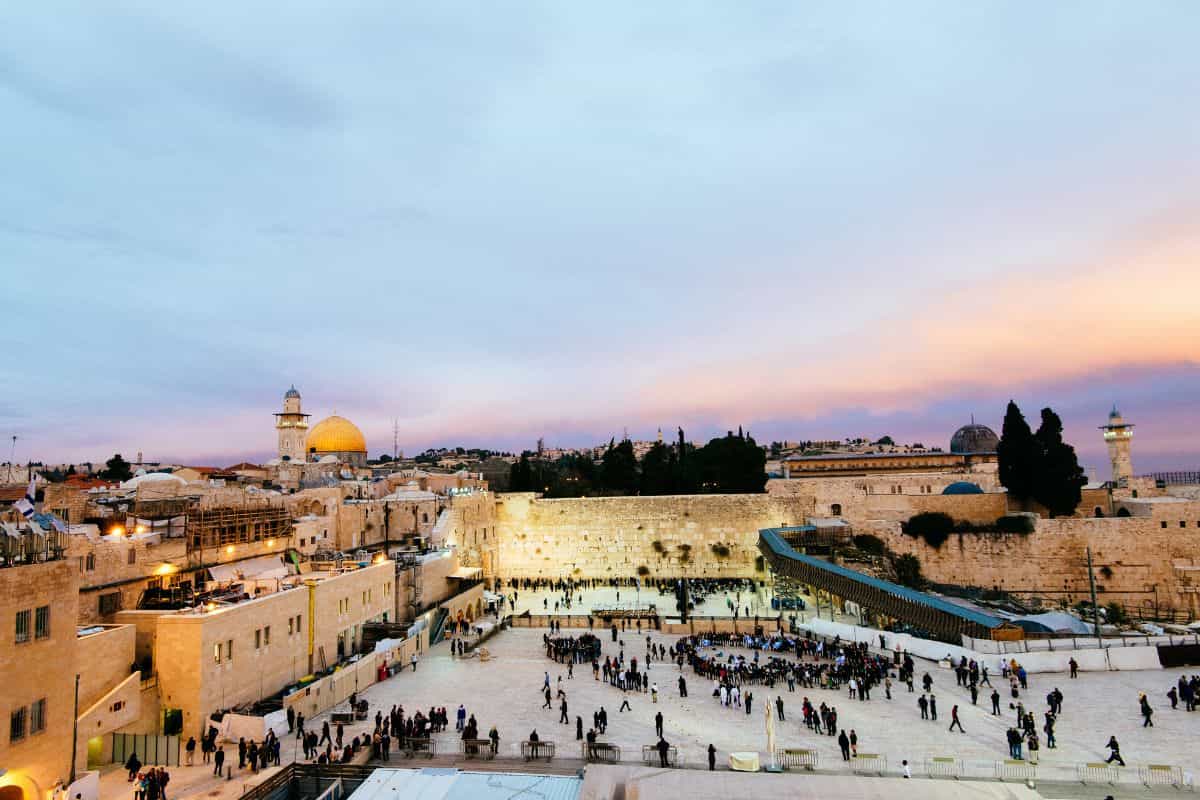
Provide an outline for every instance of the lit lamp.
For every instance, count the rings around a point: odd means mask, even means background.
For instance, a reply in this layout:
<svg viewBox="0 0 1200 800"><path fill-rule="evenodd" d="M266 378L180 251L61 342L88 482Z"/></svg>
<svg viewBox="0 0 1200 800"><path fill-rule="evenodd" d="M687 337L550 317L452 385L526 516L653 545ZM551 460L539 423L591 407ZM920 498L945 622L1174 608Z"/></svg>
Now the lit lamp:
<svg viewBox="0 0 1200 800"><path fill-rule="evenodd" d="M235 549L233 545L228 545L225 550L225 551L227 555L231 555L234 553L234 549Z"/></svg>
<svg viewBox="0 0 1200 800"><path fill-rule="evenodd" d="M110 533L118 536L123 536L126 532L124 527L120 525L117 525L110 529Z"/></svg>
<svg viewBox="0 0 1200 800"><path fill-rule="evenodd" d="M274 547L275 545L275 540L273 539L268 539L266 542L267 546L269 549Z"/></svg>

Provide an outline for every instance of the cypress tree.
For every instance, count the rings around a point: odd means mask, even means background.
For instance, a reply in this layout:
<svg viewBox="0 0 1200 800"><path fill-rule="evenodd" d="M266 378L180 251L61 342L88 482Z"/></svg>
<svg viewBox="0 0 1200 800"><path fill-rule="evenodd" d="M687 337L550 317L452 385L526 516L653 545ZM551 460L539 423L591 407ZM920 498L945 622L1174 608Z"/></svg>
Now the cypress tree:
<svg viewBox="0 0 1200 800"><path fill-rule="evenodd" d="M1001 437L997 448L999 481L1014 497L1024 500L1033 496L1040 457L1040 447L1018 406L1010 399L1004 418Z"/></svg>
<svg viewBox="0 0 1200 800"><path fill-rule="evenodd" d="M1051 408L1044 408L1041 412L1041 424L1035 437L1040 450L1040 457L1034 489L1034 498L1047 509L1051 516L1072 515L1081 501L1081 489L1087 482L1083 469L1079 465L1074 448L1063 440L1061 419Z"/></svg>

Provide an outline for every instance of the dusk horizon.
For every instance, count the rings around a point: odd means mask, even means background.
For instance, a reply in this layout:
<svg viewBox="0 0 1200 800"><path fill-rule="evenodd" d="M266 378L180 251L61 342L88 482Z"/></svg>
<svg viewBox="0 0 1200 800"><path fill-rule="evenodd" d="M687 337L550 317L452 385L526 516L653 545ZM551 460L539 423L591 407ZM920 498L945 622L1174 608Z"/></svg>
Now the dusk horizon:
<svg viewBox="0 0 1200 800"><path fill-rule="evenodd" d="M219 464L268 458L276 449L272 415L294 382L316 419L337 411L362 427L372 456L391 451L394 419L403 451L455 445L522 451L537 442L574 447L683 429L700 442L741 425L760 441L885 435L941 448L971 416L997 430L1010 397L1035 421L1042 406L1057 410L1082 463L1103 479L1108 462L1098 428L1115 403L1136 426L1132 461L1137 472L1200 468L1194 397L1200 396L1200 156L1200 69L1191 50L1200 8L1156 2L1137 9L1064 3L1037 19L1007 4L914 7L687 9L541 7L516 13L393 8L367 3L333 13L297 8L274 25L219 8L18 15L0 36L0 141L23 158L9 166L0 227L11 306L0 325L7 396L0 406L0 436L19 462L101 461L116 452L162 462Z"/></svg>

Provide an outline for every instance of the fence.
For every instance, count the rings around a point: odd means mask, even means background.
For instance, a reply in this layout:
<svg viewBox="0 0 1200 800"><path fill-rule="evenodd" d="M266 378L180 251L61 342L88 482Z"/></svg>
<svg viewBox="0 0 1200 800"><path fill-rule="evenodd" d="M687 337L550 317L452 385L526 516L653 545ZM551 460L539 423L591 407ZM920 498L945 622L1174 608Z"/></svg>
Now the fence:
<svg viewBox="0 0 1200 800"><path fill-rule="evenodd" d="M1089 762L1077 765L1077 778L1082 783L1106 783L1111 785L1119 782L1122 768L1113 766L1106 762Z"/></svg>
<svg viewBox="0 0 1200 800"><path fill-rule="evenodd" d="M818 754L816 750L793 748L779 748L776 752L776 759L780 767L786 770L795 767L801 768L811 771L816 769L818 765Z"/></svg>
<svg viewBox="0 0 1200 800"><path fill-rule="evenodd" d="M1150 764L1139 767L1139 775L1141 782L1147 786L1168 785L1179 788L1183 785L1184 779L1181 767L1167 765Z"/></svg>
<svg viewBox="0 0 1200 800"><path fill-rule="evenodd" d="M125 763L131 755L137 755L139 761L146 765L179 766L180 745L178 736L168 736L149 734L134 734L112 733L112 763Z"/></svg>
<svg viewBox="0 0 1200 800"><path fill-rule="evenodd" d="M930 778L939 777L947 777L957 779L963 777L963 764L961 760L953 757L930 757L926 759L926 773Z"/></svg>
<svg viewBox="0 0 1200 800"><path fill-rule="evenodd" d="M993 776L999 781L1010 780L1024 781L1037 779L1037 765L1023 760L1007 759L995 763Z"/></svg>
<svg viewBox="0 0 1200 800"><path fill-rule="evenodd" d="M855 774L870 773L876 773L882 777L887 769L887 757L881 754L865 753L859 753L852 758L850 765L852 770Z"/></svg>

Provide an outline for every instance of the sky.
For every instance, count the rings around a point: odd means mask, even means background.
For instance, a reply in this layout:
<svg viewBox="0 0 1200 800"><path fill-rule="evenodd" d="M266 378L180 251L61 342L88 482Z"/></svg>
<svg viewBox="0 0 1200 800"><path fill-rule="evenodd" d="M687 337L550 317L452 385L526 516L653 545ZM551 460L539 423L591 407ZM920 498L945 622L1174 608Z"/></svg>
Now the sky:
<svg viewBox="0 0 1200 800"><path fill-rule="evenodd" d="M5 305L0 317L0 440L17 436L16 459L71 463L142 451L147 460L221 465L274 454L273 416L293 382L316 420L335 411L363 428L372 454L391 451L394 420L405 452L438 446L583 445L681 427L696 441L744 425L759 441L889 435L940 447L970 417L998 429L1009 397L1034 420L1044 405L1057 409L1085 464L1108 477L1099 430L1114 402L1135 425L1134 470L1200 469L1200 4L1192 2L857 2L401 4L351 1L334 3L14 3L0 10L0 249Z"/></svg>

